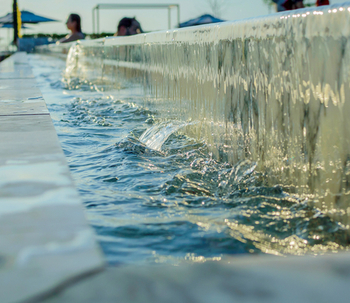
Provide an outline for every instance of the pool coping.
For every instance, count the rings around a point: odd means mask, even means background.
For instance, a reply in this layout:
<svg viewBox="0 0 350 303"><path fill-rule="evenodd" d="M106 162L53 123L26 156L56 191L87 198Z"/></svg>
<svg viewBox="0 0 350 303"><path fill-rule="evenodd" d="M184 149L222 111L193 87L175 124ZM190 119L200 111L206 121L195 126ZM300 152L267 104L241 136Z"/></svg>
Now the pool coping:
<svg viewBox="0 0 350 303"><path fill-rule="evenodd" d="M71 279L101 270L105 263L95 238L95 234L85 219L83 206L73 181L45 102L37 85L25 53L16 53L0 63L0 141L4 143L0 145L0 265L0 281L2 288L0 295L0 302L13 302L24 301Z"/></svg>
<svg viewBox="0 0 350 303"><path fill-rule="evenodd" d="M217 302L225 303L240 302L249 302L290 303L301 302L316 303L336 301L347 303L350 292L348 285L350 276L350 253L340 253L336 255L321 256L316 258L312 256L294 257L284 258L264 255L227 257L218 262L209 262L193 264L184 262L178 266L174 266L167 264L148 266L137 266L109 267L105 270L86 279L79 281L60 291L52 294L41 302L48 303L58 303L69 302L80 303L99 302L103 303L116 302L133 302L146 303L167 302L171 303L186 302L202 303Z"/></svg>

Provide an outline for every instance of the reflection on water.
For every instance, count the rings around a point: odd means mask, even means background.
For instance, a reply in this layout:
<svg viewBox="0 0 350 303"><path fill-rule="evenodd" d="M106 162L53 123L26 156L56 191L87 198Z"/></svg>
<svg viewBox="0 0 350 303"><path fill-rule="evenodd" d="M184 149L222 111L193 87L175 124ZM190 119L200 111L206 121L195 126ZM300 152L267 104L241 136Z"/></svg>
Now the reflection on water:
<svg viewBox="0 0 350 303"><path fill-rule="evenodd" d="M60 81L66 63L52 58L31 56L31 61L55 125L58 135L86 209L88 219L96 231L103 250L110 263L178 262L185 259L200 263L209 260L219 260L223 255L245 253L265 253L279 255L333 252L345 249L348 241L344 226L326 216L309 201L292 194L292 190L283 184L267 185L263 172L257 170L257 164L246 160L232 165L214 159L207 145L181 134L182 127L195 127L197 123L185 124L175 121L163 121L152 108L145 108L142 94L132 87L124 87L117 91L110 90L85 83L76 83L67 89L66 84Z"/></svg>

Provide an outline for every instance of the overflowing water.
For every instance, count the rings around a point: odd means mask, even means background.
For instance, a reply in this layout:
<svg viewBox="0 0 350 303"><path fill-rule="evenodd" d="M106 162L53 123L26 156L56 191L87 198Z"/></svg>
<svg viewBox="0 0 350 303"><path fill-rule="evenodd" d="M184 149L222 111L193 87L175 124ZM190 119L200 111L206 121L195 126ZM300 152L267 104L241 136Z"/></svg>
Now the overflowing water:
<svg viewBox="0 0 350 303"><path fill-rule="evenodd" d="M66 67L64 61L50 57L31 55L30 61L47 104L75 182L86 208L87 218L96 231L101 247L110 263L123 263L168 262L175 264L184 259L199 262L210 260L220 260L224 255L246 253L284 255L321 254L327 252L336 252L347 249L348 239L346 226L323 213L314 201L298 194L287 184L267 182L266 171L260 169L256 162L246 159L233 163L213 156L211 148L200 138L185 135L202 123L195 120L185 122L174 119L164 119L163 114L153 104L159 102L159 98L144 94L143 87L126 79L119 86L73 79L61 79Z"/></svg>
<svg viewBox="0 0 350 303"><path fill-rule="evenodd" d="M158 136L164 138L174 125L181 125L178 131L203 143L216 161L229 163L234 166L244 161L256 162L258 171L263 172L268 187L283 183L289 194L297 195L302 200L309 199L324 213L341 222L350 230L350 121L348 117L350 113L350 34L350 3L304 9L250 19L132 36L78 42L69 50L66 74L69 88L79 86L80 82L90 83L101 91L113 87L122 91L129 87L143 97L142 107L157 110L157 117L154 134L142 142L150 147L161 148L162 142ZM67 45L42 48L52 53L68 51ZM163 129L159 123L164 123L169 127Z"/></svg>

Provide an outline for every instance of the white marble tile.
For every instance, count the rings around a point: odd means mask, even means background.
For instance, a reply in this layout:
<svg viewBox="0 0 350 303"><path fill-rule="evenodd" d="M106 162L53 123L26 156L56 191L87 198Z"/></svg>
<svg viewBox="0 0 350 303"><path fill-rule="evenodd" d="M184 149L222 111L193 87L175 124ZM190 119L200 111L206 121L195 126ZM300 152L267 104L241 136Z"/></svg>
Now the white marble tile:
<svg viewBox="0 0 350 303"><path fill-rule="evenodd" d="M0 69L0 79L14 79L14 81L17 79L22 79L27 78L29 79L34 77L31 70L27 68L30 68L29 64L28 66L26 66L24 65L22 66L9 65L1 68Z"/></svg>
<svg viewBox="0 0 350 303"><path fill-rule="evenodd" d="M63 153L45 103L32 75L31 69L26 60L26 54L17 53L0 64L0 232L0 303L24 301L51 290L65 281L101 268L104 262L91 227L87 224L80 198L74 185Z"/></svg>
<svg viewBox="0 0 350 303"><path fill-rule="evenodd" d="M0 67L0 79L14 79L30 78L34 78L30 65L28 63L25 53L16 53L13 55L1 62Z"/></svg>
<svg viewBox="0 0 350 303"><path fill-rule="evenodd" d="M72 283L65 289L42 301L46 303L59 303L63 302L86 303L94 302L105 303L111 302L170 303L186 302L201 303L225 303L240 302L259 303L263 302L276 303L295 303L348 302L350 294L349 282L350 278L350 254L345 254L314 257L310 256L285 258L268 256L241 256L226 258L222 261L199 264L184 263L179 266L174 266L165 264L150 266L129 266L114 268L109 268L105 271L82 280L77 283Z"/></svg>
<svg viewBox="0 0 350 303"><path fill-rule="evenodd" d="M34 115L22 116L0 116L0 142L6 142L6 144L0 144L0 165L11 163L17 163L15 161L26 161L25 163L40 161L46 161L54 159L64 159L64 158L56 133L49 115Z"/></svg>
<svg viewBox="0 0 350 303"><path fill-rule="evenodd" d="M22 115L45 114L49 114L46 104L38 88L29 90L24 93L20 89L19 91L5 90L0 91L0 116L7 115Z"/></svg>
<svg viewBox="0 0 350 303"><path fill-rule="evenodd" d="M82 205L79 203L71 203L61 200L54 204L49 204L44 206L32 207L24 212L16 212L8 213L5 215L0 216L0 235L3 236L31 233L29 234L51 233L55 234L58 232L62 233L69 232L76 229L86 228L87 224ZM76 202L80 201L78 197L76 197ZM3 245L0 242L0 247Z"/></svg>
<svg viewBox="0 0 350 303"><path fill-rule="evenodd" d="M40 89L38 88L35 79L0 79L0 115L14 115L37 114L49 113L47 109L45 101L42 96Z"/></svg>
<svg viewBox="0 0 350 303"><path fill-rule="evenodd" d="M10 266L3 266L0 275L1 290L0 295L0 302L39 302L35 298L42 295L79 276L88 274L100 270L103 264L100 258L96 258L96 251L95 242L90 242L86 241L83 248L75 247L74 241L80 241L79 236L70 242L50 242L46 245L38 246L29 246L27 249L22 251L20 256L16 258L14 256L11 260Z"/></svg>
<svg viewBox="0 0 350 303"><path fill-rule="evenodd" d="M38 85L35 79L18 79L15 81L12 79L0 79L0 98L2 95L2 91L5 90L11 90L16 89L14 90L19 90L18 88L20 87L24 92L19 92L21 93L25 93L25 90L26 89L33 89L38 88ZM1 63L0 65L1 67Z"/></svg>

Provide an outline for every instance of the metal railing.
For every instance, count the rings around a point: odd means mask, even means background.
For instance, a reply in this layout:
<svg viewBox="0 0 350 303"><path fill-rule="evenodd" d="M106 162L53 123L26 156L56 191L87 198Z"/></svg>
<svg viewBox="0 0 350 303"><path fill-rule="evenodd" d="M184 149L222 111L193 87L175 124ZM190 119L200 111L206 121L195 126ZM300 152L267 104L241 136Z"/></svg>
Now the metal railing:
<svg viewBox="0 0 350 303"><path fill-rule="evenodd" d="M100 29L100 25L99 10L102 9L167 9L168 11L168 27L170 30L171 26L171 9L173 8L177 8L177 19L178 25L180 22L180 13L179 4L98 4L92 9L93 31L94 35L95 33L99 34ZM96 19L97 31L95 32L95 17L96 15Z"/></svg>

